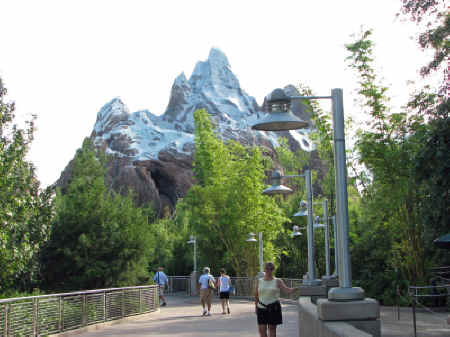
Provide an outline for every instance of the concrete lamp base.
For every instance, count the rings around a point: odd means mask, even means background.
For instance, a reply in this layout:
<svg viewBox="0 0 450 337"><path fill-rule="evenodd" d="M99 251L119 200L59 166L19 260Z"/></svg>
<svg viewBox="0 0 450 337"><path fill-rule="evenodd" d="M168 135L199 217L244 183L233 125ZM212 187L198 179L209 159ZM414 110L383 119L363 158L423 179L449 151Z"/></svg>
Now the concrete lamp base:
<svg viewBox="0 0 450 337"><path fill-rule="evenodd" d="M317 302L317 308L318 318L323 321L344 321L352 325L356 328L371 334L373 336L381 336L380 308L378 302L373 299L367 298L362 300L341 302L333 301L326 299L319 299Z"/></svg>
<svg viewBox="0 0 450 337"><path fill-rule="evenodd" d="M328 295L328 299L331 301L352 301L363 300L365 297L365 293L363 289L359 287L350 287L346 288L342 287L337 287L335 288L331 288L329 291Z"/></svg>

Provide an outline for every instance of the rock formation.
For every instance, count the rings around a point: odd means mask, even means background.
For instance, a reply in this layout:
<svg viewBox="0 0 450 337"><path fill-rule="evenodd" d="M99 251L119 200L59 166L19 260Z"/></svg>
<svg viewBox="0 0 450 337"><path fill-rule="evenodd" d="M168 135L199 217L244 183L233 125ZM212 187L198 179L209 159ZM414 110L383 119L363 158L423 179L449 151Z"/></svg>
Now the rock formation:
<svg viewBox="0 0 450 337"><path fill-rule="evenodd" d="M217 134L223 139L233 139L245 144L265 146L270 153L277 144L280 136L287 137L292 150L302 149L310 152L315 149L308 137L310 129L278 133L254 131L250 127L256 120L264 115L263 109L259 107L255 99L247 94L240 86L239 81L232 71L227 58L220 49L212 48L206 61L198 62L189 80L183 73L175 79L166 111L161 115L155 115L147 110L131 112L118 97L103 106L98 113L91 138L96 146L103 149L114 158L108 166L108 183L117 191L126 191L133 188L140 203L151 201L160 212L166 208L173 209L178 198L184 196L194 181L192 169L194 143L194 124L193 113L196 109L205 108L211 116L217 127ZM63 187L70 178L70 162L56 184ZM303 119L310 120L310 116L297 104L293 104L293 111ZM289 95L298 95L294 86L287 86L284 90Z"/></svg>

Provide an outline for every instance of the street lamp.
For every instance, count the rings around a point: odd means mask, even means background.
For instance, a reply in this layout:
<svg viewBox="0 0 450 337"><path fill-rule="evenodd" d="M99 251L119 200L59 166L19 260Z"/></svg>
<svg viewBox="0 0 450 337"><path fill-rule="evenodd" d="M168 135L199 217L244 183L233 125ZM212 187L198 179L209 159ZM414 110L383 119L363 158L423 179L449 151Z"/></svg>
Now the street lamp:
<svg viewBox="0 0 450 337"><path fill-rule="evenodd" d="M339 252L339 257L341 265L339 268L339 288L331 288L328 295L329 299L339 301L357 300L364 299L365 295L363 289L358 287L352 287L351 264L349 250L348 196L347 191L347 179L344 124L343 99L343 93L342 89L331 89L331 96L287 96L282 89L275 89L267 98L267 102L269 106L269 115L251 127L256 130L271 131L291 130L303 128L307 128L307 123L294 116L290 111L290 106L291 100L296 99L314 100L315 99L332 99L333 128L334 136L333 135L334 146L335 176L337 211L336 217L338 230ZM308 225L308 237L312 232L312 225ZM312 202L307 209L310 210Z"/></svg>
<svg viewBox="0 0 450 337"><path fill-rule="evenodd" d="M259 263L260 271L258 275L260 277L264 274L263 269L263 233L261 232L258 233L259 243ZM256 234L252 232L250 233L249 234L249 238L245 241L250 242L257 242L256 237L255 239Z"/></svg>
<svg viewBox="0 0 450 337"><path fill-rule="evenodd" d="M197 247L196 240L195 236L192 236L191 234L189 242L188 240L187 243L189 244L193 244L194 246L194 268L193 272L195 273L197 270Z"/></svg>
<svg viewBox="0 0 450 337"><path fill-rule="evenodd" d="M300 236L303 234L300 231L300 227L296 225L294 225L293 228L292 237Z"/></svg>
<svg viewBox="0 0 450 337"><path fill-rule="evenodd" d="M316 285L320 284L320 280L316 279L315 270L315 257L313 221L312 198L312 179L310 170L306 169L302 175L290 175L282 176L281 172L277 170L272 173L272 186L264 190L263 193L267 195L284 194L292 193L293 190L281 184L281 178L289 178L304 177L306 181L307 201L302 201L299 206L306 206L307 210L306 212L307 218L307 232L308 254L308 271L305 279L304 284L309 285ZM269 125L273 125L272 122L268 121Z"/></svg>

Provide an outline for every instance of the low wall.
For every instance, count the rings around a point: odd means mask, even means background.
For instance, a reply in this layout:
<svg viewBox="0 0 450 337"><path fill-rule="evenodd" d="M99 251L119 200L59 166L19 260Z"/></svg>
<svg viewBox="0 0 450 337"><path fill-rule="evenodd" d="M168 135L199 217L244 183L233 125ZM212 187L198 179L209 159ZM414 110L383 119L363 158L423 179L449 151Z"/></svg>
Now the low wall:
<svg viewBox="0 0 450 337"><path fill-rule="evenodd" d="M323 321L318 318L317 306L312 303L311 302L310 298L305 297L301 297L298 302L299 312L299 336L302 337L367 337L374 336L356 328L347 322L333 321Z"/></svg>

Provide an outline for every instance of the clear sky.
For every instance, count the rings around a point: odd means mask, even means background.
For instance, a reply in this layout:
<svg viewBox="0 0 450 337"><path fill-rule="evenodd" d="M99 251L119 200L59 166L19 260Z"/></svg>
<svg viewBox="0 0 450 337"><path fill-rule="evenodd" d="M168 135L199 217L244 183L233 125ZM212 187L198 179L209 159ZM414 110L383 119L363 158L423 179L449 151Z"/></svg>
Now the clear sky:
<svg viewBox="0 0 450 337"><path fill-rule="evenodd" d="M224 1L176 0L155 1L151 0L53 0L0 0L0 75L9 91L8 99L16 101L18 117L37 114L37 131L30 155L38 170L38 176L44 186L54 183L85 137L90 135L99 109L112 98L119 96L132 111L146 109L155 114L163 113L168 103L171 87L176 76L183 71L189 77L197 61L206 59L211 47L218 47L227 55L233 71L239 79L243 89L261 103L264 96L274 88L301 82L310 86L319 95L328 94L331 88L344 87L346 113L358 117L358 109L354 102L355 81L345 62L346 54L344 44L352 41L351 35L359 32L362 26L374 29L373 39L376 43L376 60L384 76L384 84L391 86L394 105L399 106L407 101L407 80L417 80L419 67L426 61L424 53L419 50L415 41L415 26L409 22L402 22L395 17L401 5L401 0L333 0L297 1L231 0Z"/></svg>

